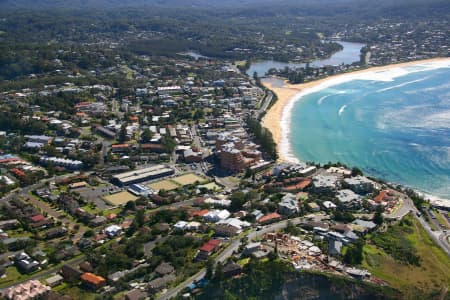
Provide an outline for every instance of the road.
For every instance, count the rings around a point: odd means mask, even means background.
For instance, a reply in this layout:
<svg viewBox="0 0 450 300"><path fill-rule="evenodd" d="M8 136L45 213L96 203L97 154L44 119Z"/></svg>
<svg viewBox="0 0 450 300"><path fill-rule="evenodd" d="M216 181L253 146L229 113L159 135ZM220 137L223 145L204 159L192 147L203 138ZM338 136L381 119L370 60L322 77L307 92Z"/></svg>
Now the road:
<svg viewBox="0 0 450 300"><path fill-rule="evenodd" d="M51 268L45 270L29 277L13 282L10 286L17 285L23 282L31 280L39 280L52 274L57 273L58 273L62 266L63 265L59 264ZM85 260L85 256L84 254L79 257L74 258L64 263L73 266L75 266L79 264ZM0 289L0 293L4 291L7 287L6 288Z"/></svg>
<svg viewBox="0 0 450 300"><path fill-rule="evenodd" d="M32 185L17 189L13 191L12 191L0 199L0 204L20 195L26 195L30 192L43 187L46 183L53 181L55 181L73 176L75 175L73 174L66 174L68 175L63 175L45 179L40 180L38 183ZM83 173L87 175L88 175L92 172L86 172L88 173Z"/></svg>
<svg viewBox="0 0 450 300"><path fill-rule="evenodd" d="M425 230L428 234L439 247L450 257L450 245L448 241L448 237L450 236L450 233L445 232L441 230L436 231L432 229L430 225L421 215L419 217L417 208L413 205L412 204L411 212L412 211L414 216L421 224L424 228ZM412 202L412 200L408 198L408 200Z"/></svg>
<svg viewBox="0 0 450 300"><path fill-rule="evenodd" d="M177 286L169 290L158 298L160 300L168 300L177 296L180 292L186 288L195 281L201 280L205 276L206 272L205 267L196 274L192 276ZM261 230L257 231L253 229L246 235L250 241L251 240L257 237L266 233L276 231L286 227L287 223L290 221L295 225L296 225L303 221L307 217L300 217L295 219L285 220L263 227ZM235 239L219 254L215 260L215 263L219 262L223 262L227 260L233 253L233 252L238 250L241 240L242 239Z"/></svg>
<svg viewBox="0 0 450 300"><path fill-rule="evenodd" d="M191 137L195 146L197 149L201 149L202 147L202 142L201 138L198 134L197 131L196 126L194 123L191 127L190 132L191 130Z"/></svg>
<svg viewBox="0 0 450 300"><path fill-rule="evenodd" d="M273 93L270 91L268 91L267 94L264 99L259 110L256 113L256 118L259 119L268 108L272 101L273 97Z"/></svg>

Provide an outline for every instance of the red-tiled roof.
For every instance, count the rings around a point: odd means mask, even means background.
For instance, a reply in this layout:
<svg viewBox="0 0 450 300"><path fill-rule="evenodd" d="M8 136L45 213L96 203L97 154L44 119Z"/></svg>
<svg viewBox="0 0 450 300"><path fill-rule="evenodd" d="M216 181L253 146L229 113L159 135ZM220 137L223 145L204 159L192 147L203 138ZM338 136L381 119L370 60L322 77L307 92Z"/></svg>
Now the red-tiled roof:
<svg viewBox="0 0 450 300"><path fill-rule="evenodd" d="M127 144L115 144L110 147L114 148L127 148L130 146Z"/></svg>
<svg viewBox="0 0 450 300"><path fill-rule="evenodd" d="M374 201L377 203L383 202L385 197L387 196L388 192L387 190L383 190L385 191L381 191L375 198Z"/></svg>
<svg viewBox="0 0 450 300"><path fill-rule="evenodd" d="M215 250L220 244L220 240L211 240L206 243L200 248L200 251L209 252L211 252Z"/></svg>
<svg viewBox="0 0 450 300"><path fill-rule="evenodd" d="M14 169L11 169L11 173L12 172L16 175L20 177L25 177L25 173L22 171L16 168L12 168Z"/></svg>
<svg viewBox="0 0 450 300"><path fill-rule="evenodd" d="M268 221L277 219L281 219L282 216L280 214L273 212L275 213L271 213L262 217L258 219L258 223L263 223Z"/></svg>
<svg viewBox="0 0 450 300"><path fill-rule="evenodd" d="M195 211L191 213L191 216L194 216L192 217L197 216L202 217L206 215L209 211L208 209L202 209L204 210Z"/></svg>
<svg viewBox="0 0 450 300"><path fill-rule="evenodd" d="M81 280L88 283L95 285L100 285L106 283L106 281L103 277L90 273L87 272L81 275Z"/></svg>
<svg viewBox="0 0 450 300"><path fill-rule="evenodd" d="M4 164L3 163L15 162L16 161L21 161L20 159L16 158L7 158L6 159L2 159L1 158L0 163Z"/></svg>
<svg viewBox="0 0 450 300"><path fill-rule="evenodd" d="M45 217L43 215L39 214L38 215L32 216L31 219L33 222L39 222L45 219Z"/></svg>

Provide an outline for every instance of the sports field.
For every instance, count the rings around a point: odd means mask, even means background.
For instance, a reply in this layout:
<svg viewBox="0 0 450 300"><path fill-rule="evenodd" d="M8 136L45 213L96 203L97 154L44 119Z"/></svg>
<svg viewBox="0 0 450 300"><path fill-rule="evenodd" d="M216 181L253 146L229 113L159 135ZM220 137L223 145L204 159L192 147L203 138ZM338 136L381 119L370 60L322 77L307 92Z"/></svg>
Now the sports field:
<svg viewBox="0 0 450 300"><path fill-rule="evenodd" d="M134 201L139 197L137 197L130 193L126 191L124 191L110 195L104 196L103 199L109 204L115 206L123 205L127 203L129 201Z"/></svg>
<svg viewBox="0 0 450 300"><path fill-rule="evenodd" d="M158 181L147 185L149 187L154 190L166 190L166 191L175 189L181 186L177 184L171 180L167 179L166 180Z"/></svg>
<svg viewBox="0 0 450 300"><path fill-rule="evenodd" d="M206 179L198 175L191 173L187 173L189 174L186 174L172 178L171 180L180 185L186 185L193 184L197 182L201 183L206 181Z"/></svg>

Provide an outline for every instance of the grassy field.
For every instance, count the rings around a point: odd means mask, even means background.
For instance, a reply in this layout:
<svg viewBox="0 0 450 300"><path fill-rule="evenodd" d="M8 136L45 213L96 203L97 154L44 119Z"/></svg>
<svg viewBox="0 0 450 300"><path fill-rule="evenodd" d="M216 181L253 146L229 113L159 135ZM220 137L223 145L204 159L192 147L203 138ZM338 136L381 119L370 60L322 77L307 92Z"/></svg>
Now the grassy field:
<svg viewBox="0 0 450 300"><path fill-rule="evenodd" d="M446 222L446 221L442 215L438 210L434 210L434 212L436 216L438 222L442 225L444 229L448 229L449 228L448 226L448 222Z"/></svg>
<svg viewBox="0 0 450 300"><path fill-rule="evenodd" d="M163 189L167 191L176 189L177 188L187 185L193 184L197 182L203 183L207 181L206 179L200 176L193 173L188 173L169 179L167 179L154 182L147 185L150 188L154 190L163 190Z"/></svg>
<svg viewBox="0 0 450 300"><path fill-rule="evenodd" d="M427 295L438 295L440 290L450 287L450 260L446 254L434 243L417 220L411 217L406 218L411 221L411 225L405 227L403 233L407 240L414 246L415 254L419 256L420 262L419 266L405 264L396 260L382 249L372 245L366 244L363 249L364 255L363 267L369 270L375 276L387 282L393 287L402 291L408 299L420 298L421 291Z"/></svg>
<svg viewBox="0 0 450 300"><path fill-rule="evenodd" d="M154 190L166 190L166 191L175 189L181 186L172 181L168 179L164 180L152 183L147 186Z"/></svg>
<svg viewBox="0 0 450 300"><path fill-rule="evenodd" d="M67 295L73 299L94 300L98 295L98 294L90 292L87 291L79 287L75 286L68 286L63 289L57 291L63 295Z"/></svg>
<svg viewBox="0 0 450 300"><path fill-rule="evenodd" d="M130 193L126 191L121 191L123 192L116 193L111 195L105 196L103 198L106 202L114 206L123 205L127 203L129 201L134 201L139 197L137 197Z"/></svg>
<svg viewBox="0 0 450 300"><path fill-rule="evenodd" d="M186 174L172 178L171 180L178 184L183 186L193 184L197 182L201 183L206 181L206 179L202 177L192 173L187 173L189 174Z"/></svg>
<svg viewBox="0 0 450 300"><path fill-rule="evenodd" d="M220 186L213 182L210 182L210 183L199 186L199 188L205 188L209 190L213 190L220 191L222 188Z"/></svg>
<svg viewBox="0 0 450 300"><path fill-rule="evenodd" d="M21 280L29 278L31 275L26 274L22 274L17 271L16 267L12 266L6 268L5 274L6 276L0 279L0 288L2 288L10 285Z"/></svg>

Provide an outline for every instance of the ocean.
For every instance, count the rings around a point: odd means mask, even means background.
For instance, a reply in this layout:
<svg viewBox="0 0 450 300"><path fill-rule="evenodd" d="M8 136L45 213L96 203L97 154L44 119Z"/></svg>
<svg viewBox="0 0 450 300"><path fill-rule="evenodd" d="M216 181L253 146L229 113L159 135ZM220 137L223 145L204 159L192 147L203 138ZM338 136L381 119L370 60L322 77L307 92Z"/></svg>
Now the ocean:
<svg viewBox="0 0 450 300"><path fill-rule="evenodd" d="M319 163L342 162L350 167L357 166L368 175L378 177L387 181L412 187L425 193L450 200L450 59L443 62L435 62L360 74L350 74L343 77L328 80L323 84L301 93L285 108L282 120L282 156L290 160L314 161Z"/></svg>

